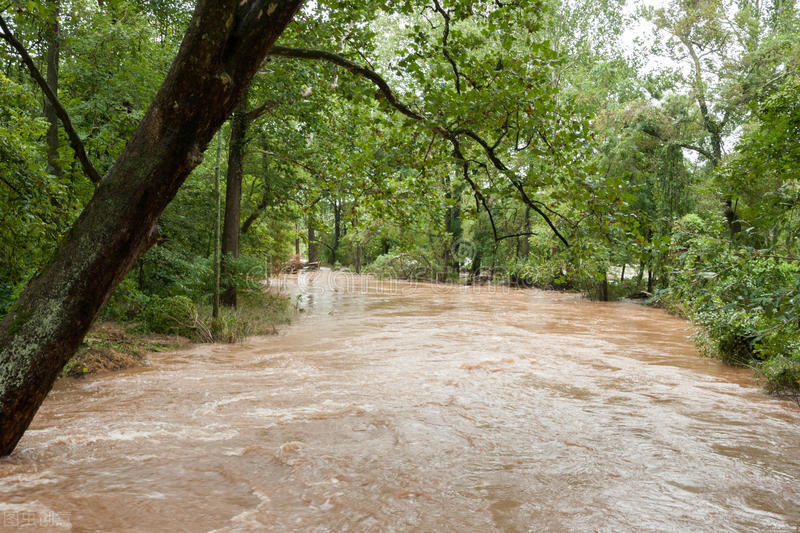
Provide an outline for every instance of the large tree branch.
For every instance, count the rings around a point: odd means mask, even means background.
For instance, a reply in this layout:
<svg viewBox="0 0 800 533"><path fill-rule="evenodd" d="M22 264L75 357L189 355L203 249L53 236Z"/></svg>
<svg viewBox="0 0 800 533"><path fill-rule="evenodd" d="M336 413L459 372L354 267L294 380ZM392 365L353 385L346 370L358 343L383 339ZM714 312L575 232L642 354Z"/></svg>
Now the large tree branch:
<svg viewBox="0 0 800 533"><path fill-rule="evenodd" d="M497 155L492 147L481 137L471 129L463 128L452 133L455 135L462 134L472 139L480 145L496 169L506 175L514 187L518 191L523 202L527 205L543 218L547 224L557 237L563 242L565 246L569 247L569 243L566 239L555 226L549 216L529 197L520 181L503 162Z"/></svg>
<svg viewBox="0 0 800 533"><path fill-rule="evenodd" d="M691 150L702 155L712 162L714 158L712 153L705 149L699 146L683 142L676 143L679 147ZM641 128L640 131L664 143L668 143L672 142L669 138L661 134L656 130L648 128Z"/></svg>
<svg viewBox="0 0 800 533"><path fill-rule="evenodd" d="M429 122L425 116L413 110L398 99L386 81L374 71L356 63L338 54L321 50L291 48L280 46L274 46L269 53L271 55L299 59L325 61L337 65L371 81L375 84L384 96L389 104L408 117L418 121Z"/></svg>
<svg viewBox="0 0 800 533"><path fill-rule="evenodd" d="M451 131L446 127L437 124L422 114L413 110L398 99L387 82L376 72L335 53L320 50L291 48L274 46L269 55L310 60L320 60L333 63L373 82L384 96L387 102L403 114L413 119L424 123L430 127L433 132L452 143L457 143L460 136L467 136L478 143L497 170L501 171L511 182L520 194L522 201L542 217L557 237L568 247L569 243L555 226L550 218L527 194L519 180L497 155L495 149L476 133L472 130L464 128Z"/></svg>
<svg viewBox="0 0 800 533"><path fill-rule="evenodd" d="M698 56L691 40L684 36L679 36L679 38L686 48L692 60L693 65L694 87L695 94L706 131L711 135L712 145L712 150L709 159L715 168L720 162L722 157L722 142L721 133L722 125L712 116L708 106L706 95L706 87L702 77L702 71L700 58Z"/></svg>
<svg viewBox="0 0 800 533"><path fill-rule="evenodd" d="M1 14L0 16L0 27L3 31L0 37L10 44L15 51L20 55L22 60L54 109L65 130L75 154L88 178L97 186L102 178L88 157L83 143L74 128L67 112L35 64L33 60L22 43L14 36Z"/></svg>
<svg viewBox="0 0 800 533"><path fill-rule="evenodd" d="M460 74L456 63L448 51L448 39L450 32L450 15L448 11L442 8L438 0L433 0L436 12L438 12L442 17L444 21L444 26L442 40L442 53L451 66L455 77L455 86L457 94L461 94Z"/></svg>
<svg viewBox="0 0 800 533"><path fill-rule="evenodd" d="M267 195L265 194L260 203L256 207L254 211L250 214L242 225L240 232L245 235L249 230L252 225L266 209L268 205Z"/></svg>
<svg viewBox="0 0 800 533"><path fill-rule="evenodd" d="M491 211L486 200L479 187L469 176L469 162L464 156L461 150L459 141L455 138L450 140L453 147L455 158L461 162L462 166L463 178L469 184L472 189L476 199L483 207L489 218L492 229L495 242L499 241L495 222Z"/></svg>
<svg viewBox="0 0 800 533"><path fill-rule="evenodd" d="M245 119L247 123L252 122L258 118L271 111L280 104L279 102L271 101L266 101L261 105L257 107L245 112Z"/></svg>
<svg viewBox="0 0 800 533"><path fill-rule="evenodd" d="M708 159L713 161L714 157L709 151L701 147L694 145L686 143L678 143L679 147L691 150L702 155Z"/></svg>

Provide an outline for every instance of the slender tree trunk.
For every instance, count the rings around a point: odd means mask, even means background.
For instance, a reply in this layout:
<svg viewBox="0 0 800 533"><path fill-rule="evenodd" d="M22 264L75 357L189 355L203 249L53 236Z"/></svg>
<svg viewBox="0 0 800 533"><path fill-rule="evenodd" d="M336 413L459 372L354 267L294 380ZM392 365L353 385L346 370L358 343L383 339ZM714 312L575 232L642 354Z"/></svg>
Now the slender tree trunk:
<svg viewBox="0 0 800 533"><path fill-rule="evenodd" d="M220 213L221 207L220 174L222 139L219 131L217 135L217 141L214 180L215 211L214 214L214 248L213 252L214 264L214 289L213 294L212 317L215 319L219 317L220 297L221 263L221 245L220 241L221 233Z"/></svg>
<svg viewBox="0 0 800 533"><path fill-rule="evenodd" d="M59 19L60 11L59 0L49 0L53 10L48 26L47 45L47 69L46 78L47 84L56 96L58 92L60 38L60 30ZM45 97L44 106L44 115L49 125L46 136L47 146L47 157L50 173L58 178L62 175L62 170L59 164L58 156L59 144L59 121L56 110Z"/></svg>
<svg viewBox="0 0 800 533"><path fill-rule="evenodd" d="M520 254L523 259L528 259L530 252L530 242L529 244L530 235L526 235L531 232L530 207L526 205L524 219L525 220L524 227L524 232L527 234L522 237L522 241L521 250Z"/></svg>
<svg viewBox="0 0 800 533"><path fill-rule="evenodd" d="M315 220L312 212L310 210L307 220L308 255L308 263L316 263L318 260L318 244L315 232Z"/></svg>
<svg viewBox="0 0 800 533"><path fill-rule="evenodd" d="M603 278L600 284L599 299L602 301L609 301L608 280L607 272L604 269L603 274Z"/></svg>
<svg viewBox="0 0 800 533"><path fill-rule="evenodd" d="M458 259L462 236L462 231L460 213L460 205L461 187L453 187L449 174L445 176L444 187L445 185L445 197L449 204L445 213L445 228L447 232L451 237L452 245L446 250L444 258L445 272L445 280L449 277L449 273L452 269L457 273L460 265Z"/></svg>
<svg viewBox="0 0 800 533"><path fill-rule="evenodd" d="M240 232L241 235L245 235L267 208L270 198L269 189L270 191L270 179L271 173L268 156L264 153L263 158L263 168L264 190L264 195L261 201L251 214L250 214L242 225Z"/></svg>
<svg viewBox="0 0 800 533"><path fill-rule="evenodd" d="M203 153L216 131L235 108L268 51L302 4L302 0L199 1L174 63L144 117L114 165L100 183L88 205L65 236L51 260L28 285L0 324L0 455L10 454L24 433L61 370L74 353L102 306L139 257L158 240L157 219L191 171L202 161Z"/></svg>
<svg viewBox="0 0 800 533"><path fill-rule="evenodd" d="M724 213L729 229L730 239L733 240L738 233L741 232L741 223L736 214L732 197L728 195L724 198Z"/></svg>
<svg viewBox="0 0 800 533"><path fill-rule="evenodd" d="M687 35L677 35L685 47L693 63L693 71L695 96L703 122L703 127L710 134L712 152L709 157L712 167L716 168L722 161L722 134L725 123L724 119L720 122L711 113L706 98L706 85L702 78L702 67L701 58L695 49L695 45ZM723 199L723 212L728 225L731 241L740 230L741 226L736 217L732 196L726 192Z"/></svg>
<svg viewBox="0 0 800 533"><path fill-rule="evenodd" d="M336 263L337 259L338 248L340 243L341 233L342 226L341 228L342 205L339 200L334 200L333 206L334 214L334 239L332 249L332 263Z"/></svg>
<svg viewBox="0 0 800 533"><path fill-rule="evenodd" d="M237 296L236 287L231 275L231 259L239 258L239 233L240 229L243 165L248 123L246 111L247 107L247 98L245 94L232 118L226 179L225 211L222 238L223 275L224 285L221 297L221 303L226 306L235 308L237 304Z"/></svg>
<svg viewBox="0 0 800 533"><path fill-rule="evenodd" d="M640 259L637 274L636 285L636 289L639 290L640 288L642 283L645 264L644 259Z"/></svg>

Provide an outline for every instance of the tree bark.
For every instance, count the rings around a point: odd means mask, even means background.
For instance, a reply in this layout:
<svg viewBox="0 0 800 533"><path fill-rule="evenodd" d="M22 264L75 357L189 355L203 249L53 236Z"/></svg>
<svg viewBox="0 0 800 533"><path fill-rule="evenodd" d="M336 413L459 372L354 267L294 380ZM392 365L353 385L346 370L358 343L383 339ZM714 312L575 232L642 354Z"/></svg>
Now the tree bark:
<svg viewBox="0 0 800 533"><path fill-rule="evenodd" d="M47 66L46 81L52 92L57 96L58 90L59 68L60 35L59 18L60 9L59 0L49 0L53 10L48 28L47 45ZM48 150L47 157L49 169L52 175L59 177L63 174L58 161L59 137L58 127L59 121L56 110L49 100L45 97L43 111L49 125L46 136Z"/></svg>
<svg viewBox="0 0 800 533"><path fill-rule="evenodd" d="M216 131L235 108L268 51L302 4L302 0L216 0L200 0L170 71L122 154L99 184L93 197L62 241L52 259L28 285L0 325L0 455L11 454L65 364L74 353L100 309L134 263L158 238L156 221L191 171L201 162L204 151Z"/></svg>
<svg viewBox="0 0 800 533"><path fill-rule="evenodd" d="M231 278L230 260L239 257L239 237L241 213L241 203L244 156L248 123L247 114L247 100L246 95L242 100L232 118L227 170L224 224L222 235L222 248L224 289L221 296L221 303L226 306L235 308L237 304L237 294L235 284Z"/></svg>

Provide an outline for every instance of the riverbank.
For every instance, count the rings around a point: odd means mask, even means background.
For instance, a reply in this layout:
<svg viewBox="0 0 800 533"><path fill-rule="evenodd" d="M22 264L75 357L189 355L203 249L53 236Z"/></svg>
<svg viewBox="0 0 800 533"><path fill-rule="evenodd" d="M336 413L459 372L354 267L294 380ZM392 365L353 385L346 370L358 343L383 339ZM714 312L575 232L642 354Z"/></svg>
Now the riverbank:
<svg viewBox="0 0 800 533"><path fill-rule="evenodd" d="M250 293L240 296L237 309L222 308L217 319L213 318L210 306L198 306L186 297L153 298L130 322L102 320L93 325L78 351L62 370L62 376L77 378L100 372L115 371L148 365L148 354L153 353L177 351L205 343L240 343L253 336L278 334L278 325L288 324L298 310L291 297L283 293L265 292L257 295Z"/></svg>
<svg viewBox="0 0 800 533"><path fill-rule="evenodd" d="M76 378L95 373L120 370L148 365L147 353L175 351L194 345L190 339L177 335L164 335L137 331L135 325L104 321L94 325L87 335L78 351L62 370L62 376Z"/></svg>

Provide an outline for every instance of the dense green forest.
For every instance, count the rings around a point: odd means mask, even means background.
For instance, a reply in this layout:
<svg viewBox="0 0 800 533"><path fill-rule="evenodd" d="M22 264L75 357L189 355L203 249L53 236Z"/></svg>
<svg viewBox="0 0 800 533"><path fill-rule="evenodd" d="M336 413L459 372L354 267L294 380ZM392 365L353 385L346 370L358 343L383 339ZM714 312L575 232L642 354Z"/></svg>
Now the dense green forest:
<svg viewBox="0 0 800 533"><path fill-rule="evenodd" d="M639 296L702 325L700 348L732 364L752 366L775 392L796 392L800 386L800 48L798 6L786 0L686 0L640 4L611 0L491 2L434 0L394 2L315 2L302 7L258 68L229 117L156 223L158 235L137 257L102 311L102 317L169 332L190 330L200 340L231 340L256 331L252 310L268 304L284 314L286 304L264 295L259 282L300 258L338 269L444 282L487 283L581 291L602 300ZM54 251L98 191L147 113L180 48L195 5L167 0L14 0L3 6L0 54L0 307L7 332L15 327L14 305L30 280L52 264ZM215 265L220 254L221 311L215 320ZM176 325L162 318L178 314L187 318Z"/></svg>

